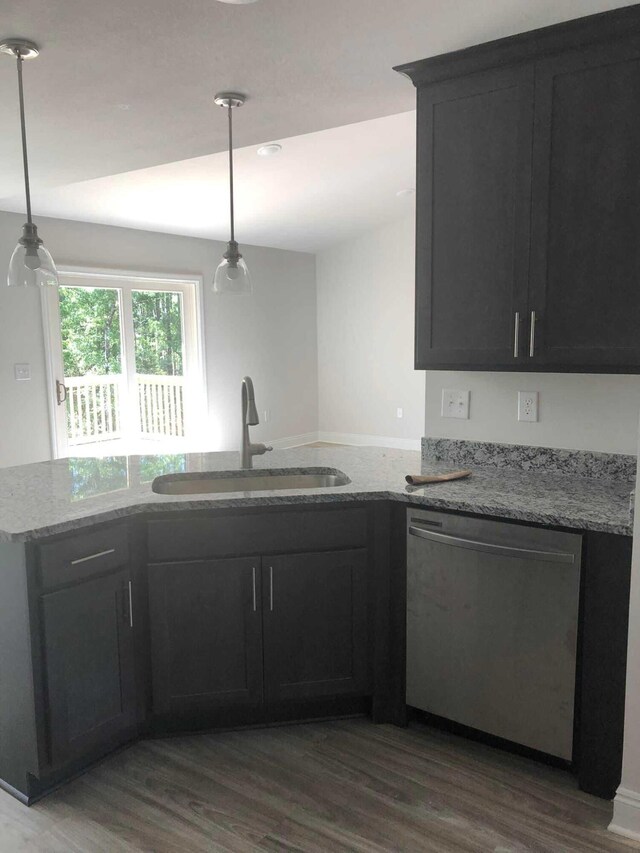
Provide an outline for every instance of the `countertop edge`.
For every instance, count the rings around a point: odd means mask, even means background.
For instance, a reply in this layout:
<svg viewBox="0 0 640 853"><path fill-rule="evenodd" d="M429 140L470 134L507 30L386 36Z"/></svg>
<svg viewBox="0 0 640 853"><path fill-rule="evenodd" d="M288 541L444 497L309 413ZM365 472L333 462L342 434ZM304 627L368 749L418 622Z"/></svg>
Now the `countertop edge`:
<svg viewBox="0 0 640 853"><path fill-rule="evenodd" d="M143 514L159 514L165 512L184 512L206 510L278 506L291 507L327 503L379 502L384 500L435 509L456 511L481 516L486 516L568 529L581 532L597 532L625 536L633 536L633 526L631 520L626 524L616 524L596 519L587 519L569 515L519 510L504 505L487 503L481 506L465 500L384 490L356 492L323 494L305 494L204 499L185 501L149 502L145 501L78 517L47 526L16 532L0 530L0 543L26 543L87 528L97 524L104 524Z"/></svg>

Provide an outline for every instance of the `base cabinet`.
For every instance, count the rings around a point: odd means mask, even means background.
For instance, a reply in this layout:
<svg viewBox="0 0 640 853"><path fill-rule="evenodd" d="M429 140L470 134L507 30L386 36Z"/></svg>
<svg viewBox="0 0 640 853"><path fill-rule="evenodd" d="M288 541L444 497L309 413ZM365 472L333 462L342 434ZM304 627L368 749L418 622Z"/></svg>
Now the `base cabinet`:
<svg viewBox="0 0 640 853"><path fill-rule="evenodd" d="M0 543L0 685L6 701L0 702L0 786L28 804L137 735L253 725L371 712L373 721L402 723L405 718L406 541L403 524L405 504L375 502L295 510L268 507L244 512L190 512L97 526L79 534L51 537L35 543ZM631 549L631 537L587 533L581 590L574 764L582 790L611 797L620 779Z"/></svg>
<svg viewBox="0 0 640 853"><path fill-rule="evenodd" d="M267 702L276 702L316 698L348 694L365 694L369 688L367 642L367 551L362 549L330 553L275 556L263 561L263 588L267 594L263 596L265 681Z"/></svg>
<svg viewBox="0 0 640 853"><path fill-rule="evenodd" d="M153 716L167 725L190 717L196 725L231 725L260 719L267 706L348 695L364 695L369 688L367 630L367 550L357 550L159 564L148 567Z"/></svg>
<svg viewBox="0 0 640 853"><path fill-rule="evenodd" d="M203 712L243 705L260 705L263 697L262 654L262 614L258 607L260 591L260 560L246 558L151 565L148 570L153 710L161 714Z"/></svg>
<svg viewBox="0 0 640 853"><path fill-rule="evenodd" d="M129 596L129 571L95 578L43 595L41 599L45 656L47 740L51 767L61 766L99 748L102 744L115 742L121 734L124 741L135 724L136 708L133 634Z"/></svg>

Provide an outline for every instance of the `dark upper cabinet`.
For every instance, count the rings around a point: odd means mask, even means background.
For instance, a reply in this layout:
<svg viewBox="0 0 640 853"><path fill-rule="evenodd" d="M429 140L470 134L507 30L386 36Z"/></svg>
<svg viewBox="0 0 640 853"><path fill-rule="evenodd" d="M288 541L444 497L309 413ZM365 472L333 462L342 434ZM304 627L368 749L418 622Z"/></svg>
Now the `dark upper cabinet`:
<svg viewBox="0 0 640 853"><path fill-rule="evenodd" d="M265 685L267 702L278 702L335 696L343 694L365 695L368 689L367 602L367 550L356 550L268 557L263 559L263 594Z"/></svg>
<svg viewBox="0 0 640 853"><path fill-rule="evenodd" d="M484 367L517 362L524 356L521 326L526 314L527 296L533 117L533 67L500 70L445 82L418 90L418 171L416 281L416 367L469 365Z"/></svg>
<svg viewBox="0 0 640 853"><path fill-rule="evenodd" d="M90 753L103 745L110 747L134 733L136 718L133 633L131 622L129 571L121 571L110 575L93 578L42 596L41 601L45 655L47 736L50 764L57 766Z"/></svg>
<svg viewBox="0 0 640 853"><path fill-rule="evenodd" d="M235 558L179 563L175 562L148 566L148 579L151 639L152 697L153 712L160 715L207 712L234 706L259 705L262 701L262 615L260 607L260 558Z"/></svg>
<svg viewBox="0 0 640 853"><path fill-rule="evenodd" d="M599 372L640 372L640 116L640 5L524 34L400 67L418 88L416 279L416 368Z"/></svg>
<svg viewBox="0 0 640 853"><path fill-rule="evenodd" d="M532 248L529 311L536 311L533 361L550 367L640 370L640 109L640 39L626 43L593 48L543 60L536 65L536 116L532 219Z"/></svg>

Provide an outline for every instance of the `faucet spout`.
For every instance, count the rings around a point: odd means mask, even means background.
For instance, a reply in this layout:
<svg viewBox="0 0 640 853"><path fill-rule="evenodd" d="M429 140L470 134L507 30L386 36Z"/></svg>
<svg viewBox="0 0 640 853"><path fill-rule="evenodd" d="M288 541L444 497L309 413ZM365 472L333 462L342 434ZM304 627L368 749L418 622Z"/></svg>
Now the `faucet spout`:
<svg viewBox="0 0 640 853"><path fill-rule="evenodd" d="M256 444L250 443L249 426L254 426L259 424L259 419L255 402L254 386L251 377L245 376L242 381L241 388L242 417L241 422L241 468L253 468L253 455L261 455L274 448L260 443Z"/></svg>
<svg viewBox="0 0 640 853"><path fill-rule="evenodd" d="M243 422L247 425L259 425L259 419L256 407L254 389L253 383L251 377L245 376L242 381L243 403Z"/></svg>

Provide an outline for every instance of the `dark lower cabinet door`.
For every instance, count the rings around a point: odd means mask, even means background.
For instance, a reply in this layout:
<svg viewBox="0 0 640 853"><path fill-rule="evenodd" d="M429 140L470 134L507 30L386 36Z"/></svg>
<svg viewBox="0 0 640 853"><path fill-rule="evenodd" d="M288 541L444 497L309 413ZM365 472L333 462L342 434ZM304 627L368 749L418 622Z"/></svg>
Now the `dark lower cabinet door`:
<svg viewBox="0 0 640 853"><path fill-rule="evenodd" d="M530 311L536 311L532 362L548 369L640 372L640 239L640 54L640 37L628 41L577 51L540 61L536 66L536 117L534 151Z"/></svg>
<svg viewBox="0 0 640 853"><path fill-rule="evenodd" d="M263 558L263 586L265 682L266 698L270 702L310 699L348 694L363 695L368 692L367 603L367 553L364 549L338 552L315 553Z"/></svg>
<svg viewBox="0 0 640 853"><path fill-rule="evenodd" d="M416 368L452 367L516 369L525 359L524 323L527 303L533 119L533 66L494 70L418 89L417 195L416 202Z"/></svg>
<svg viewBox="0 0 640 853"><path fill-rule="evenodd" d="M41 596L44 634L48 736L51 765L58 766L73 759L88 755L102 746L111 747L131 736L135 723L135 690L133 634L129 601L129 573L122 572L104 577L96 578Z"/></svg>
<svg viewBox="0 0 640 853"><path fill-rule="evenodd" d="M260 558L231 559L150 565L148 569L151 645L153 712L160 715L204 713L233 706L258 705L262 702L262 616L260 608Z"/></svg>

